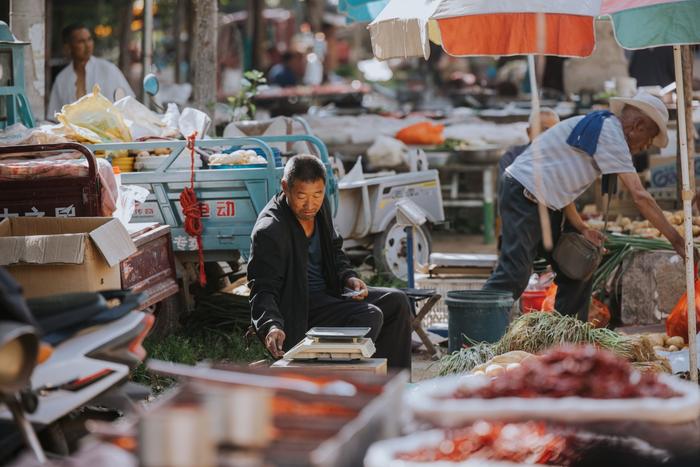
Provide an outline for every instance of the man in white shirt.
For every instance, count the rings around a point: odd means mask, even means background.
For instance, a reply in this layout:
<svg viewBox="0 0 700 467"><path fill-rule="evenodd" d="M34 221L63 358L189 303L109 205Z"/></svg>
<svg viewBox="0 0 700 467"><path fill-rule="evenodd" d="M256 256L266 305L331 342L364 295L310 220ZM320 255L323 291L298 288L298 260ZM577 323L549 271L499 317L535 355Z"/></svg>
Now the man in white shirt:
<svg viewBox="0 0 700 467"><path fill-rule="evenodd" d="M617 98L611 101L612 113L596 112L585 117L576 117L563 121L535 139L529 148L506 169L499 198L503 230L502 248L498 266L483 288L510 291L515 299L519 298L527 285L532 263L542 239L537 201L545 204L549 212L553 241L557 242L563 227L580 233L593 243L600 245L603 239L599 233L589 228L576 213L574 202L600 175L617 175L628 190L641 214L668 239L675 250L684 258L684 240L667 220L653 198L643 187L632 162L632 154L638 154L651 146L664 147L668 144L667 131L668 111L659 99L641 91L632 99ZM552 261L558 287L555 308L564 315L577 315L582 320L586 321L591 292L592 279L582 281L569 278L559 271L556 262Z"/></svg>
<svg viewBox="0 0 700 467"><path fill-rule="evenodd" d="M102 94L112 100L116 89L122 89L126 95L135 95L120 69L110 62L93 56L94 44L92 36L89 29L83 25L71 25L64 28L62 36L64 44L69 48L72 62L59 72L53 85L46 117L50 120L54 120L56 113L60 111L63 105L74 102L92 90L95 84L99 85Z"/></svg>

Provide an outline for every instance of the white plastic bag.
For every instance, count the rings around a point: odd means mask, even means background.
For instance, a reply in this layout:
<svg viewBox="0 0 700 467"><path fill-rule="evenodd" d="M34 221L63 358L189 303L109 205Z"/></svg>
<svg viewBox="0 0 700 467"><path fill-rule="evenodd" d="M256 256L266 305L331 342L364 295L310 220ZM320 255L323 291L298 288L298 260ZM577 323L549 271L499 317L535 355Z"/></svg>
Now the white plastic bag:
<svg viewBox="0 0 700 467"><path fill-rule="evenodd" d="M126 226L128 225L135 211L137 205L143 203L147 198L149 194L148 190L140 186L134 185L119 185L119 191L118 198L116 203L117 207L113 214L113 217L118 219Z"/></svg>
<svg viewBox="0 0 700 467"><path fill-rule="evenodd" d="M405 164L406 160L406 154L408 149L404 143L394 138L383 136L379 136L367 151L368 161L373 168L394 168Z"/></svg>
<svg viewBox="0 0 700 467"><path fill-rule="evenodd" d="M210 117L205 113L196 109L187 107L183 110L180 116L178 124L181 134L185 137L189 137L193 132L197 131L197 138L200 139L204 137L207 133L207 131L211 123Z"/></svg>
<svg viewBox="0 0 700 467"><path fill-rule="evenodd" d="M177 104L169 103L165 112L163 116L163 123L170 127L174 128L179 129L179 120L181 115Z"/></svg>
<svg viewBox="0 0 700 467"><path fill-rule="evenodd" d="M125 122L130 131L133 138L138 139L146 137L158 137L167 138L176 137L178 133L177 124L171 126L166 121L165 116L161 116L153 112L144 105L131 96L127 96L116 102L114 106L121 111L124 116Z"/></svg>

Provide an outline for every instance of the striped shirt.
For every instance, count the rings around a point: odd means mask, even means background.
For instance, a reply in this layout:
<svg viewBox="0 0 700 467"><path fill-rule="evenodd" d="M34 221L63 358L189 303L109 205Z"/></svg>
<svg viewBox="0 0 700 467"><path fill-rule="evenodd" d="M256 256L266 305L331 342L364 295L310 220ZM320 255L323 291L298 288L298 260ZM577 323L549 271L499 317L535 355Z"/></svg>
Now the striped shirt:
<svg viewBox="0 0 700 467"><path fill-rule="evenodd" d="M596 179L601 174L636 173L632 157L625 139L621 123L617 117L611 116L605 120L599 139L596 152L593 157L582 151L571 147L566 141L573 129L584 116L578 116L563 121L550 129L534 140L530 147L507 168L506 172L520 183L550 209L560 210L576 200Z"/></svg>

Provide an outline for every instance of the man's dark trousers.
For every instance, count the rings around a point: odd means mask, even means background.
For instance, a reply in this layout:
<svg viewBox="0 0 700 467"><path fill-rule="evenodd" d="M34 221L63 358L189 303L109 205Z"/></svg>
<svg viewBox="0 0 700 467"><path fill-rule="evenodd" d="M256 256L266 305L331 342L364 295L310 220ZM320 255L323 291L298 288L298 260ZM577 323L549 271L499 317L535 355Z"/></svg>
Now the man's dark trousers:
<svg viewBox="0 0 700 467"><path fill-rule="evenodd" d="M524 187L510 175L506 175L500 188L500 210L502 229L502 247L497 267L483 288L512 292L514 299L518 299L525 289L532 271L532 266L542 242L542 234L537 204L526 198L523 193ZM546 257L556 273L555 282L558 286L555 304L556 310L565 315L577 316L583 321L587 320L592 286L592 278L586 281L573 280L561 273L556 263L551 256L551 252L547 252ZM555 245L562 231L563 212L548 210L552 229L552 240Z"/></svg>
<svg viewBox="0 0 700 467"><path fill-rule="evenodd" d="M404 293L395 289L369 287L367 298L361 301L334 297L323 292L311 293L309 297L309 328L316 326L367 326L371 328L368 336L374 341L377 351L374 357L387 359L388 367L411 369L411 347L412 315L408 298Z"/></svg>

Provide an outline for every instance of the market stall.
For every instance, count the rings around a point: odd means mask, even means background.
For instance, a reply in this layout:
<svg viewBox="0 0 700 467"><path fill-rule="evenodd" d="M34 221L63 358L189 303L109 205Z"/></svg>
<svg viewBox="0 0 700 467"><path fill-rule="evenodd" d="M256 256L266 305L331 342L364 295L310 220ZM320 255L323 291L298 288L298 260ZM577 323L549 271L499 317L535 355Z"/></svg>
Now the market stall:
<svg viewBox="0 0 700 467"><path fill-rule="evenodd" d="M454 56L530 54L529 69L534 112L539 116L539 97L536 84L533 54L585 57L591 54L595 46L594 23L596 15L606 15L612 19L616 38L622 46L631 49L674 44L674 57L678 94L678 101L683 106L687 105L679 44L691 44L700 42L698 35L700 15L694 1L665 2L652 0L632 3L615 0L572 5L561 2L552 5L534 1L528 4L496 5L491 2L480 2L464 5L448 0L439 0L434 2L391 2L369 26L375 56L383 60L394 57L429 57L431 40L442 45L443 50ZM694 193L690 189L687 143L688 125L685 111L680 111L678 117L680 138L679 157L683 174L682 193L686 246L686 278L688 301L688 327L691 333L690 345L691 375L697 381L697 361L695 331L696 312L694 294L694 280L691 203ZM548 250L552 249L549 221L544 204L539 203L544 246ZM570 33L561 35L549 33L563 27ZM539 123L536 117L535 135L539 134ZM516 28L521 34L513 34Z"/></svg>

